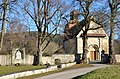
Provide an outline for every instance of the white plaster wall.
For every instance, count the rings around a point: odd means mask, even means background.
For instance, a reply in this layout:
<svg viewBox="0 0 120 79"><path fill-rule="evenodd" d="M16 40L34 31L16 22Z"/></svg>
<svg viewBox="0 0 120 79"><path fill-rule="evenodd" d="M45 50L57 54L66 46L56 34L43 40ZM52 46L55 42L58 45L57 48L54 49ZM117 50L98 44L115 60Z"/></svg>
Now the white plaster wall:
<svg viewBox="0 0 120 79"><path fill-rule="evenodd" d="M88 28L93 28L91 29L95 28L95 30L88 30L87 34L88 33L93 33L102 34L106 34L106 36L107 36L106 32L104 30L101 26L96 23L92 21L90 23L90 27ZM96 28L97 28L97 29L96 30Z"/></svg>
<svg viewBox="0 0 120 79"><path fill-rule="evenodd" d="M0 65L4 65L3 66L7 64L7 55L0 55Z"/></svg>
<svg viewBox="0 0 120 79"><path fill-rule="evenodd" d="M0 65L4 66L7 65L11 65L11 55L0 55Z"/></svg>
<svg viewBox="0 0 120 79"><path fill-rule="evenodd" d="M50 64L54 64L53 60L52 62L52 57L48 56L43 56L42 59L42 63L44 64L49 63Z"/></svg>
<svg viewBox="0 0 120 79"><path fill-rule="evenodd" d="M77 37L77 53L80 54L83 52L83 42L82 38Z"/></svg>
<svg viewBox="0 0 120 79"><path fill-rule="evenodd" d="M74 54L53 54L52 56L52 60L53 58L55 63L55 59L60 59L62 63L73 62L74 62L75 58Z"/></svg>
<svg viewBox="0 0 120 79"><path fill-rule="evenodd" d="M74 54L54 54L50 57L46 56L43 56L42 60L43 64L49 63L49 64L53 65L55 63L55 59L60 59L62 63L74 62L75 58ZM0 55L0 64L3 65L11 65L11 60L8 55ZM26 55L25 58L25 64L28 65L32 65L34 60L34 55ZM12 64L14 64L13 61Z"/></svg>
<svg viewBox="0 0 120 79"><path fill-rule="evenodd" d="M102 42L103 44L103 49L104 49L106 54L109 54L109 46L107 38L103 38Z"/></svg>
<svg viewBox="0 0 120 79"><path fill-rule="evenodd" d="M89 37L87 41L88 42L88 46L92 45L90 44L96 44L99 48L99 42L98 38L93 38Z"/></svg>
<svg viewBox="0 0 120 79"><path fill-rule="evenodd" d="M116 54L115 56L117 64L118 63L120 63L120 54Z"/></svg>
<svg viewBox="0 0 120 79"><path fill-rule="evenodd" d="M25 64L30 65L32 65L34 60L34 55L26 55L25 58Z"/></svg>

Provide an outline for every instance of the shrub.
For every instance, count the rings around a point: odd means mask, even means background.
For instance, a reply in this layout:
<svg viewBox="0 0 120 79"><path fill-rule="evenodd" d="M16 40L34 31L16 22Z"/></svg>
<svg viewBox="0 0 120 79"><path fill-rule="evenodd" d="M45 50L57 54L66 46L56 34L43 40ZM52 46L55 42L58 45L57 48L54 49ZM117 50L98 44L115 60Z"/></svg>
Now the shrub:
<svg viewBox="0 0 120 79"><path fill-rule="evenodd" d="M61 64L61 60L59 59L55 59L55 64L57 65Z"/></svg>
<svg viewBox="0 0 120 79"><path fill-rule="evenodd" d="M48 68L50 65L50 63L46 63L45 66Z"/></svg>
<svg viewBox="0 0 120 79"><path fill-rule="evenodd" d="M56 66L58 67L56 68L62 68L60 64Z"/></svg>
<svg viewBox="0 0 120 79"><path fill-rule="evenodd" d="M20 64L21 63L16 63L15 66L19 66Z"/></svg>

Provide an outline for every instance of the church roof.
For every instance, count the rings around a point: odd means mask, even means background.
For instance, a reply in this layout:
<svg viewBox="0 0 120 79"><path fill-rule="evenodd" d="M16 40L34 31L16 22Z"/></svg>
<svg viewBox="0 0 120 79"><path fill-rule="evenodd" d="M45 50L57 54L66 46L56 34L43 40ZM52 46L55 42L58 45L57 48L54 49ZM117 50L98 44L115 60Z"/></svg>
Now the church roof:
<svg viewBox="0 0 120 79"><path fill-rule="evenodd" d="M68 26L72 24L71 23L67 24L64 31L65 35L65 39L63 40L66 40L71 39L76 37L83 28L84 30L84 25L85 27L84 23L85 25L84 20L80 21L82 22L77 22L74 26L70 27ZM101 30L102 26L97 24L93 19L93 18L90 17L90 20L95 24L91 25L92 26L88 28L93 28L93 30L96 31L94 33L88 32L87 35L89 37L104 37L107 35L101 32L103 31L100 31L100 33L98 32L100 28ZM96 28L98 29L94 29L94 28ZM83 34L80 35L83 36ZM91 23L91 22L90 21L90 23ZM103 30L103 29L102 28L102 30ZM88 29L88 31L89 31L89 30ZM92 30L91 29L91 31L92 31Z"/></svg>
<svg viewBox="0 0 120 79"><path fill-rule="evenodd" d="M65 35L66 35L64 39L65 40L71 39L76 37L81 30L84 26L84 24L83 26L84 22L83 24L84 20L80 22L78 22L72 25L74 26L70 27L69 26L73 23L66 24L64 31Z"/></svg>

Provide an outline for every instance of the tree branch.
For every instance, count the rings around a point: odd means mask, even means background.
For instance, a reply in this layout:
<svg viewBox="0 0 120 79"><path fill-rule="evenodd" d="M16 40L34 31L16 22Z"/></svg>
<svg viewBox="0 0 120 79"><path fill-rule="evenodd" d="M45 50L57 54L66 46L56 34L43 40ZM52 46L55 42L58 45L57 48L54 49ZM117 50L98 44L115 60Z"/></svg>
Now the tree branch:
<svg viewBox="0 0 120 79"><path fill-rule="evenodd" d="M26 12L31 18L32 19L33 19L37 27L39 27L36 20L26 8L25 6L24 9Z"/></svg>
<svg viewBox="0 0 120 79"><path fill-rule="evenodd" d="M83 12L87 12L86 11L82 4L82 0L79 0L79 3L81 7L83 10Z"/></svg>
<svg viewBox="0 0 120 79"><path fill-rule="evenodd" d="M54 28L54 30L46 36L47 37L42 40L42 45L44 41L54 32L57 28L58 27Z"/></svg>
<svg viewBox="0 0 120 79"><path fill-rule="evenodd" d="M59 6L50 17L47 18L47 20L51 19L61 7L62 6Z"/></svg>
<svg viewBox="0 0 120 79"><path fill-rule="evenodd" d="M42 51L44 51L47 47L49 44L57 34L57 32L47 43L43 49Z"/></svg>
<svg viewBox="0 0 120 79"><path fill-rule="evenodd" d="M111 0L108 0L108 1L110 8L111 9L112 9L112 5L110 1Z"/></svg>

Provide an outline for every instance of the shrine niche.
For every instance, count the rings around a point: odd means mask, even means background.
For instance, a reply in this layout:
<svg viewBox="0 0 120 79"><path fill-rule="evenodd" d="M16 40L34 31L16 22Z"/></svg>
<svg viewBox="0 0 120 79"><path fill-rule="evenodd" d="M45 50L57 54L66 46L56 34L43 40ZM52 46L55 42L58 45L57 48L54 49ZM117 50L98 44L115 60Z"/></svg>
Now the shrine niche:
<svg viewBox="0 0 120 79"><path fill-rule="evenodd" d="M18 48L14 48L12 51L12 63L15 64L19 64L17 63L21 64L25 64L25 49L24 48L22 49Z"/></svg>

